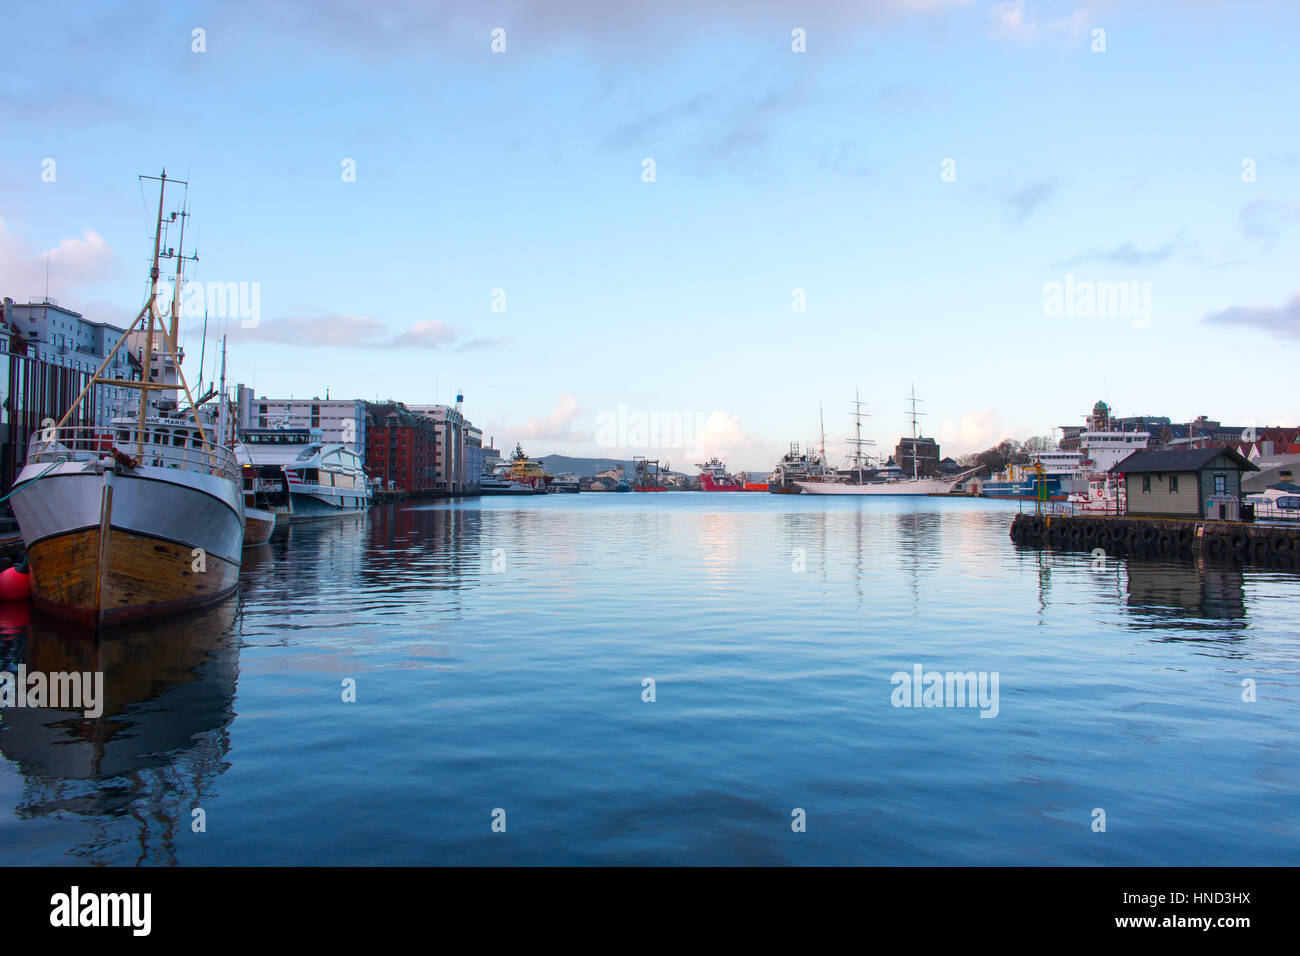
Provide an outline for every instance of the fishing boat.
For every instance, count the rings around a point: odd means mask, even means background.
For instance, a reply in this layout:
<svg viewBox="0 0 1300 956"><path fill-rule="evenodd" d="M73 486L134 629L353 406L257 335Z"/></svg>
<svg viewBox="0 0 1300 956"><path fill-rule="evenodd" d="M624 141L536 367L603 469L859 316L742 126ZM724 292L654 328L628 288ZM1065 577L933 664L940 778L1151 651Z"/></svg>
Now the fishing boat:
<svg viewBox="0 0 1300 956"><path fill-rule="evenodd" d="M182 284L183 250L185 207L165 220L163 212L167 184L185 185L162 172L159 182L159 199L148 301L58 422L51 422L31 436L25 463L15 481L10 499L30 561L32 602L47 612L95 627L179 611L219 600L236 589L245 531L241 470L212 413L196 404L181 369L182 354L178 346L179 296ZM138 413L112 419L110 429L98 429L82 404L96 383L138 391ZM103 377L104 370L123 346L140 353L141 379L123 380ZM168 257L177 259L169 323L160 310L158 298L159 263ZM181 235L175 249L162 243L165 229L178 223ZM188 405L180 407L179 392L183 391Z"/></svg>

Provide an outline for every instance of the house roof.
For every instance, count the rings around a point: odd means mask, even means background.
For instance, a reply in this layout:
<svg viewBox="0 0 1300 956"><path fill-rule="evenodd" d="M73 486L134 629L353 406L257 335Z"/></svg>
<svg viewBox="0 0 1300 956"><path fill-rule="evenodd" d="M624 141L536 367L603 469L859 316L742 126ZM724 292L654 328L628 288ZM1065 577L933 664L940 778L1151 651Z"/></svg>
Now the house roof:
<svg viewBox="0 0 1300 956"><path fill-rule="evenodd" d="M1235 450L1224 446L1211 446L1206 448L1143 450L1135 452L1112 467L1111 472L1130 474L1137 473L1166 473L1196 471L1204 467L1215 458L1221 455L1229 457L1244 470L1259 471L1258 467Z"/></svg>

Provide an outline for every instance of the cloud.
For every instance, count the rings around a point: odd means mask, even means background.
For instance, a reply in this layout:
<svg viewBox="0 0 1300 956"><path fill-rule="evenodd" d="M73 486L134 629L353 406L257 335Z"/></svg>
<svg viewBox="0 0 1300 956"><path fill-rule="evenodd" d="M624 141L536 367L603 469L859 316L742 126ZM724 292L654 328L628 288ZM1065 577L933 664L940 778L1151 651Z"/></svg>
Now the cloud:
<svg viewBox="0 0 1300 956"><path fill-rule="evenodd" d="M579 45L600 56L623 56L630 48L660 57L666 45L715 27L731 35L742 30L780 31L777 42L788 43L791 28L802 25L816 42L815 27L826 27L821 36L827 39L849 27L878 24L902 18L930 16L970 5L970 0L872 0L864 3L847 0L806 0L794 8L785 0L657 0L653 3L612 3L607 0L478 0L473 4L432 3L427 0L374 0L360 5L354 0L279 0L261 8L262 28L275 36L316 36L355 57L427 56L431 51L441 55L450 43L467 55L472 43L475 53L489 50L490 30L499 26L507 31L507 49L512 56L554 50L559 45Z"/></svg>
<svg viewBox="0 0 1300 956"><path fill-rule="evenodd" d="M230 335L237 339L308 347L398 349L438 349L454 345L459 335L453 328L438 320L422 320L411 325L403 332L393 335L384 323L374 318L349 314L328 314L316 316L275 318L249 328L231 324ZM492 341L480 339L464 344L461 349L484 346Z"/></svg>
<svg viewBox="0 0 1300 956"><path fill-rule="evenodd" d="M1004 201L1008 208L1009 214L1014 222L1018 224L1023 222L1040 206L1049 200L1055 192L1056 187L1054 181L1048 180L1027 185L1005 197Z"/></svg>
<svg viewBox="0 0 1300 956"><path fill-rule="evenodd" d="M1086 262L1099 262L1112 265L1138 267L1156 265L1169 259L1180 252L1191 252L1195 246L1186 239L1185 231L1181 231L1163 245L1149 249L1143 249L1129 240L1109 249L1092 248L1069 259L1057 262L1053 266L1061 268L1073 267Z"/></svg>
<svg viewBox="0 0 1300 956"><path fill-rule="evenodd" d="M1035 9L1022 0L1011 0L1007 2L995 2L989 7L987 34L994 38L1027 42L1046 37L1074 38L1080 36L1090 24L1097 4L1079 6L1067 15L1054 17L1039 17Z"/></svg>
<svg viewBox="0 0 1300 956"><path fill-rule="evenodd" d="M1239 225L1245 236L1270 246L1279 236L1284 226L1300 220L1300 201L1275 200L1264 196L1247 203L1239 213Z"/></svg>
<svg viewBox="0 0 1300 956"><path fill-rule="evenodd" d="M45 289L46 256L49 260L50 291L54 297L83 294L86 288L112 276L120 263L119 258L102 236L90 229L84 230L80 236L63 239L53 248L40 252L29 242L8 229L4 220L0 219L0 293L21 302L34 297Z"/></svg>
<svg viewBox="0 0 1300 956"><path fill-rule="evenodd" d="M1014 431L1003 423L992 407L965 413L957 420L943 420L936 435L945 456L956 458L992 447L1004 439L1014 437Z"/></svg>
<svg viewBox="0 0 1300 956"><path fill-rule="evenodd" d="M486 430L492 433L510 437L506 444L525 441L547 441L557 443L576 443L590 440L590 434L576 432L571 426L582 409L575 396L570 393L564 393L551 413L544 419L529 418L523 427L499 423L491 423Z"/></svg>
<svg viewBox="0 0 1300 956"><path fill-rule="evenodd" d="M1300 339L1300 290L1280 306L1238 306L1207 314L1202 320L1203 323L1260 329L1285 339Z"/></svg>
<svg viewBox="0 0 1300 956"><path fill-rule="evenodd" d="M434 320L425 320L413 324L403 333L393 338L385 347L397 347L438 348L454 343L457 334L443 322Z"/></svg>

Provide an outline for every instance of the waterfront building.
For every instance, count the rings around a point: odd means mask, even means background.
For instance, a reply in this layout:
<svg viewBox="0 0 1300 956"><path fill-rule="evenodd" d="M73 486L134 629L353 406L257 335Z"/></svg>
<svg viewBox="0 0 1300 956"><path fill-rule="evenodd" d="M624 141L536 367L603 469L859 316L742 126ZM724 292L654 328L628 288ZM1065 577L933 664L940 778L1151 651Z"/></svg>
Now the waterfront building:
<svg viewBox="0 0 1300 956"><path fill-rule="evenodd" d="M398 491L413 495L426 494L436 491L436 430L433 422L425 416L416 414L400 403L366 403L366 427L365 470L370 477L378 480L384 491Z"/></svg>
<svg viewBox="0 0 1300 956"><path fill-rule="evenodd" d="M922 437L903 437L899 441L895 451L894 458L904 475L911 477L932 477L938 473L940 461L940 449L935 439Z"/></svg>
<svg viewBox="0 0 1300 956"><path fill-rule="evenodd" d="M261 429L284 427L320 429L322 443L327 444L344 444L351 450L362 454L366 453L366 401L358 399L350 400L312 399L269 399L265 396L255 397L251 388L239 383L236 387L236 404L239 427Z"/></svg>
<svg viewBox="0 0 1300 956"><path fill-rule="evenodd" d="M21 354L51 366L90 376L123 336L125 329L107 323L88 320L81 314L58 304L57 300L46 297L21 304L7 297L0 304L3 327L9 330L7 347L10 354ZM129 413L138 403L138 394L125 387L101 385L96 387L88 423L107 427L114 417ZM105 369L104 376L122 380L137 380L142 363L131 361L136 357L123 346ZM56 420L71 402L67 402L55 416Z"/></svg>
<svg viewBox="0 0 1300 956"><path fill-rule="evenodd" d="M451 495L464 493L466 484L465 433L469 424L462 414L458 403L456 407L441 405L414 405L408 406L411 411L434 422L436 429L437 450L435 464L435 491Z"/></svg>
<svg viewBox="0 0 1300 956"><path fill-rule="evenodd" d="M462 483L464 492L470 494L478 494L480 481L484 468L484 451L482 443L482 430L478 427L465 423L464 459L462 473Z"/></svg>
<svg viewBox="0 0 1300 956"><path fill-rule="evenodd" d="M1214 520L1237 520L1243 473L1258 471L1257 466L1233 449L1222 445L1199 449L1166 449L1137 451L1114 466L1112 470L1124 477L1128 515L1146 517L1204 518Z"/></svg>

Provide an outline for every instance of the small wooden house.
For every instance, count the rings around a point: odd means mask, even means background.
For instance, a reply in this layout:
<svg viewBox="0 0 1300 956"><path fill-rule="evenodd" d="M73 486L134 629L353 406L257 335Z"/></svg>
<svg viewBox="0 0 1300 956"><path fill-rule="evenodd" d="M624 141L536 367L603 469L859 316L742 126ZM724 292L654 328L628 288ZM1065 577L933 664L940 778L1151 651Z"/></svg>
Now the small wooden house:
<svg viewBox="0 0 1300 956"><path fill-rule="evenodd" d="M1238 520L1242 473L1258 470L1257 466L1234 449L1224 446L1212 446L1207 448L1146 450L1138 451L1119 462L1111 470L1123 476L1127 501L1127 515L1218 520Z"/></svg>

